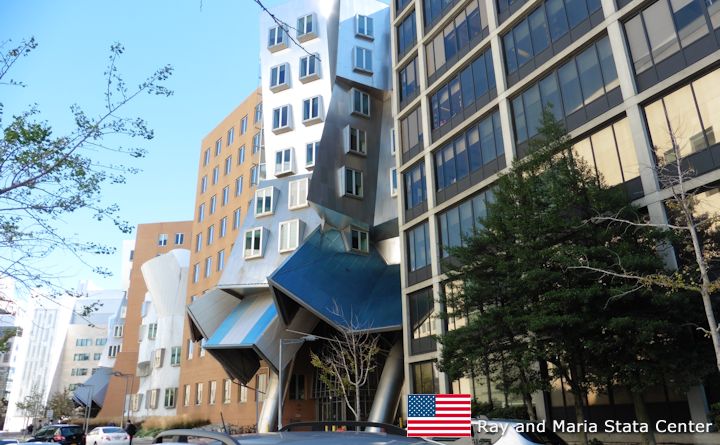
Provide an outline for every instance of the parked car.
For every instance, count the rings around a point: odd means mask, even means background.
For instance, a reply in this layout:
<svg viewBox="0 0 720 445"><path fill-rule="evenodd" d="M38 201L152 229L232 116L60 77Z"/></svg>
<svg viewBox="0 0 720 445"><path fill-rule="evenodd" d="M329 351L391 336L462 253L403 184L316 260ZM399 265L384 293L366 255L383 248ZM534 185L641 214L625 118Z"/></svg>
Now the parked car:
<svg viewBox="0 0 720 445"><path fill-rule="evenodd" d="M541 423L535 423L522 420L476 418L472 420L472 443L478 445L568 445L565 441L555 433L547 429L545 424Z"/></svg>
<svg viewBox="0 0 720 445"><path fill-rule="evenodd" d="M16 445L20 442L16 439L0 439L0 445Z"/></svg>
<svg viewBox="0 0 720 445"><path fill-rule="evenodd" d="M159 433L154 439L154 443L161 443L165 445L182 445L195 444L218 445L271 445L289 443L293 445L419 445L439 444L431 440L406 436L406 430L390 425L368 422L350 422L303 422L288 425L279 432L232 435L216 432L185 429L170 430Z"/></svg>
<svg viewBox="0 0 720 445"><path fill-rule="evenodd" d="M129 436L125 430L116 426L102 426L95 428L89 432L86 437L86 445L129 445Z"/></svg>
<svg viewBox="0 0 720 445"><path fill-rule="evenodd" d="M80 425L66 424L51 424L39 428L33 434L27 442L54 442L59 443L62 445L84 445L84 434L83 429Z"/></svg>

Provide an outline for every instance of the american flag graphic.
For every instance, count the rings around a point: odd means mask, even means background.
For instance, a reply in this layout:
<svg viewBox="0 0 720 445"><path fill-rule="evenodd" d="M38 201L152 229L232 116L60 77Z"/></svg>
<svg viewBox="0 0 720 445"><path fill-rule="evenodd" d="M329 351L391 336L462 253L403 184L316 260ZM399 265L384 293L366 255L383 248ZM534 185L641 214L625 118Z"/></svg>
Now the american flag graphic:
<svg viewBox="0 0 720 445"><path fill-rule="evenodd" d="M408 420L407 425L408 437L471 437L471 396L467 394L409 394L408 399Z"/></svg>

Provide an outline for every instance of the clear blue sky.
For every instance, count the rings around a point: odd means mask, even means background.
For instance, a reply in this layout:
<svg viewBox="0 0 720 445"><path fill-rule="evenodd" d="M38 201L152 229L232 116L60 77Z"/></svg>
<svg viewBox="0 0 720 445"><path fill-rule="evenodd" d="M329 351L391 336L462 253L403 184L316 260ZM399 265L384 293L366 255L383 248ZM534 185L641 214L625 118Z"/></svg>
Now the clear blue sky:
<svg viewBox="0 0 720 445"><path fill-rule="evenodd" d="M74 0L70 1L34 0L0 0L0 41L11 39L15 42L34 36L40 46L16 65L8 76L28 84L26 88L0 87L0 100L5 106L5 123L9 116L37 103L43 118L53 125L57 136L70 129L70 105L76 103L88 111L101 111L104 73L111 43L120 42L127 49L120 62L120 71L131 86L138 83L157 68L166 64L173 65L175 72L167 85L176 93L169 98L144 97L132 108L132 113L146 119L155 132L154 140L144 143L149 155L135 164L143 172L130 177L127 184L108 187L103 199L120 204L124 218L132 224L192 219L196 178L201 139L259 84L258 54L259 50L258 20L261 12L253 0ZM101 279L93 275L78 262L69 262L63 257L49 258L47 267L65 276L64 284L73 287L78 279L91 279L104 288L118 288L120 254L109 257L94 257L90 260L116 271L112 279ZM97 240L120 248L122 240L135 236L124 235L108 223L99 223L84 216L67 218L64 228L66 234L78 233L81 240ZM265 0L266 5L284 3L279 0Z"/></svg>

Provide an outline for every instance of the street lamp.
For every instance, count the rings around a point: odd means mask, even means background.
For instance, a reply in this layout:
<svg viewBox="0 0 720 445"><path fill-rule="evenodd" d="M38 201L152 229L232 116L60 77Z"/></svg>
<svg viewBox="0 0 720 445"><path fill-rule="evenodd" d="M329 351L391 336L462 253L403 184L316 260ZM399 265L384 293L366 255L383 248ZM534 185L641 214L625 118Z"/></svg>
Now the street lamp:
<svg viewBox="0 0 720 445"><path fill-rule="evenodd" d="M128 422L130 419L130 410L131 412L130 403L128 389L128 381L130 378L130 391L134 385L134 374L129 374L118 371L116 371L111 374L116 377L121 377L125 379L125 398L124 402L127 403L127 416ZM121 422L121 428L125 423L125 404L123 410L123 418Z"/></svg>
<svg viewBox="0 0 720 445"><path fill-rule="evenodd" d="M288 344L301 344L307 341L314 341L318 339L318 337L312 334L308 334L303 337L296 339L280 339L279 348L278 377L278 401L277 426L278 432L282 427L282 409L285 385L283 383L283 378L282 374L283 372L282 355L283 345Z"/></svg>
<svg viewBox="0 0 720 445"><path fill-rule="evenodd" d="M85 407L86 413L85 412L84 432L86 436L88 431L89 425L89 420L91 413L92 405L93 401L94 385L90 385L81 383L76 385L79 387L84 387L89 388L89 398L88 403L87 402Z"/></svg>

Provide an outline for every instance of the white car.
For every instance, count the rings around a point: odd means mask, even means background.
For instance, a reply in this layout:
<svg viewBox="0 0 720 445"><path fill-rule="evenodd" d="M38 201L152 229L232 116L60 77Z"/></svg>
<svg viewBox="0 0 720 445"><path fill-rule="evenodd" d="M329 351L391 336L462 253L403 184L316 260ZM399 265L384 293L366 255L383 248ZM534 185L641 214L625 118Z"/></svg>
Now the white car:
<svg viewBox="0 0 720 445"><path fill-rule="evenodd" d="M124 429L116 426L103 426L101 427L96 427L87 434L85 442L86 445L129 445L129 436Z"/></svg>

